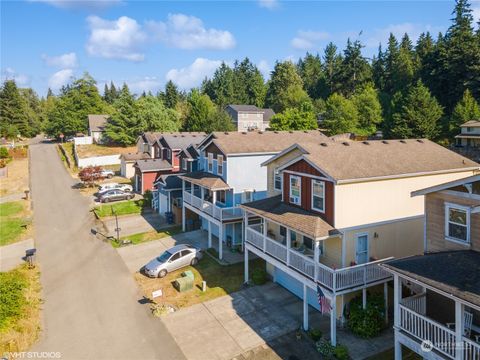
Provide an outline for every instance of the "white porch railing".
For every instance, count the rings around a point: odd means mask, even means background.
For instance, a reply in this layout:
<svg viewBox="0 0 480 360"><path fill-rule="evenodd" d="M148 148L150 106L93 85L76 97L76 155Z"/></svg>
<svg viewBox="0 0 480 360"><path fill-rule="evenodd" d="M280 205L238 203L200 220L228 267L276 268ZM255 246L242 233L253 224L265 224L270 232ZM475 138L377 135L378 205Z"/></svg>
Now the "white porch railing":
<svg viewBox="0 0 480 360"><path fill-rule="evenodd" d="M232 207L222 208L213 204L210 202L203 200L199 197L187 191L183 191L183 201L188 204L217 219L221 221L226 220L232 219L241 218L243 214L242 209L238 207Z"/></svg>
<svg viewBox="0 0 480 360"><path fill-rule="evenodd" d="M480 360L480 344L464 337L463 339L463 343L464 359Z"/></svg>
<svg viewBox="0 0 480 360"><path fill-rule="evenodd" d="M451 358L455 358L456 342L455 332L429 318L419 314L412 310L402 305L398 305L400 312L400 329L422 341L427 340L431 342L434 349Z"/></svg>
<svg viewBox="0 0 480 360"><path fill-rule="evenodd" d="M305 276L321 284L331 290L338 291L363 286L385 279L391 278L390 274L377 265L389 259L385 259L373 262L340 269L333 269L293 249L287 247L279 242L269 238L251 226L246 227L246 242L255 246L268 255L272 256L282 261L289 267L299 272Z"/></svg>
<svg viewBox="0 0 480 360"><path fill-rule="evenodd" d="M422 294L418 294L402 299L401 301L402 305L403 305L411 310L412 310L421 315L425 316L426 314L426 293L420 293Z"/></svg>

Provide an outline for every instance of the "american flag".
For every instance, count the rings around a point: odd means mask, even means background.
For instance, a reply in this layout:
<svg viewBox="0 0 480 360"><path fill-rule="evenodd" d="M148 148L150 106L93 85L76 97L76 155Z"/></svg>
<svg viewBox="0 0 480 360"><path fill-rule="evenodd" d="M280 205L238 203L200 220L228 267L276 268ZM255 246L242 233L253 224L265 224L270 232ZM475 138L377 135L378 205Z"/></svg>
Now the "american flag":
<svg viewBox="0 0 480 360"><path fill-rule="evenodd" d="M329 313L331 310L332 309L329 301L319 286L317 284L317 292L318 300L320 308L321 313L324 314Z"/></svg>

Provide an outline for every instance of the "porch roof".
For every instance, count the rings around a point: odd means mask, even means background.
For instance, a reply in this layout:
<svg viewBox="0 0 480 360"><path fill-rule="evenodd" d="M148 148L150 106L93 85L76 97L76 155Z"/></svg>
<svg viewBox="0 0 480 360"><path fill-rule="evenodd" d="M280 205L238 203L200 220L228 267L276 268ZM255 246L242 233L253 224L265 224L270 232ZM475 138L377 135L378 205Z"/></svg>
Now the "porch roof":
<svg viewBox="0 0 480 360"><path fill-rule="evenodd" d="M188 181L194 184L214 191L219 190L229 190L230 186L219 176L207 172L201 171L195 171L179 176L182 180Z"/></svg>
<svg viewBox="0 0 480 360"><path fill-rule="evenodd" d="M318 215L300 208L282 202L280 195L240 205L240 207L247 211L268 219L272 221L299 232L315 239L326 237L338 234L338 231Z"/></svg>
<svg viewBox="0 0 480 360"><path fill-rule="evenodd" d="M463 250L461 251L450 251L434 253L428 253L424 255L418 255L392 261L381 265L392 271L411 278L470 303L480 306L480 252L469 250Z"/></svg>

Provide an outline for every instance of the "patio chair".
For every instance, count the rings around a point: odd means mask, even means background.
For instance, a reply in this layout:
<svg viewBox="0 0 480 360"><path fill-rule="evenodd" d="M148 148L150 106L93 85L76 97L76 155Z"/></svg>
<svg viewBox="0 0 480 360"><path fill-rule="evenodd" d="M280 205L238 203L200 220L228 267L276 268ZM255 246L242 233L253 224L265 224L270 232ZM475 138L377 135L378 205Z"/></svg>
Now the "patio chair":
<svg viewBox="0 0 480 360"><path fill-rule="evenodd" d="M472 313L465 311L464 312L464 317L463 322L464 320L463 336L469 338L471 334L473 319L473 313ZM447 323L447 327L451 329L454 329L455 327L455 323Z"/></svg>

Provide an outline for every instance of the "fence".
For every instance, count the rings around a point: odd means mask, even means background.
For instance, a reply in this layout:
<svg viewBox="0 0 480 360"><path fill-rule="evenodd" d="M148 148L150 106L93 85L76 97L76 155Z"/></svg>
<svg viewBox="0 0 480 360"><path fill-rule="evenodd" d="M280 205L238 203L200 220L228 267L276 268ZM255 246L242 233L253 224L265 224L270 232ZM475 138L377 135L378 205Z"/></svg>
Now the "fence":
<svg viewBox="0 0 480 360"><path fill-rule="evenodd" d="M90 136L87 136L83 137L74 137L74 144L77 145L88 145L93 144L93 138Z"/></svg>

